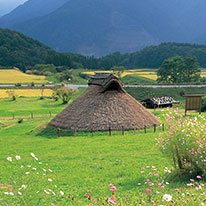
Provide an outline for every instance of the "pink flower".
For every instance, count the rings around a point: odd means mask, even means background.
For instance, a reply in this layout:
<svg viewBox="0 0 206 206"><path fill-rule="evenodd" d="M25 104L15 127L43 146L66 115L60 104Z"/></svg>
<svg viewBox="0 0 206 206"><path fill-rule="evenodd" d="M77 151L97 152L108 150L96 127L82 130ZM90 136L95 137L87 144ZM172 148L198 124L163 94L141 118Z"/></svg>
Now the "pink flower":
<svg viewBox="0 0 206 206"><path fill-rule="evenodd" d="M88 193L86 193L86 196L89 197L91 195Z"/></svg>
<svg viewBox="0 0 206 206"><path fill-rule="evenodd" d="M96 199L95 201L94 199L94 203L97 203Z"/></svg>
<svg viewBox="0 0 206 206"><path fill-rule="evenodd" d="M114 187L113 185L110 190L111 191L115 191L116 189L115 185Z"/></svg>
<svg viewBox="0 0 206 206"><path fill-rule="evenodd" d="M164 189L164 186L159 187L162 189Z"/></svg>
<svg viewBox="0 0 206 206"><path fill-rule="evenodd" d="M147 194L145 193L141 194L144 196Z"/></svg>
<svg viewBox="0 0 206 206"><path fill-rule="evenodd" d="M194 181L194 179L190 179L190 181Z"/></svg>
<svg viewBox="0 0 206 206"><path fill-rule="evenodd" d="M148 188L146 188L148 194L151 194L153 192Z"/></svg>
<svg viewBox="0 0 206 206"><path fill-rule="evenodd" d="M201 176L197 176L198 180L199 179L203 178Z"/></svg>
<svg viewBox="0 0 206 206"><path fill-rule="evenodd" d="M109 184L109 187L113 187L113 184Z"/></svg>
<svg viewBox="0 0 206 206"><path fill-rule="evenodd" d="M14 190L11 190L12 193L14 193Z"/></svg>
<svg viewBox="0 0 206 206"><path fill-rule="evenodd" d="M51 206L55 206L56 205L52 203Z"/></svg>

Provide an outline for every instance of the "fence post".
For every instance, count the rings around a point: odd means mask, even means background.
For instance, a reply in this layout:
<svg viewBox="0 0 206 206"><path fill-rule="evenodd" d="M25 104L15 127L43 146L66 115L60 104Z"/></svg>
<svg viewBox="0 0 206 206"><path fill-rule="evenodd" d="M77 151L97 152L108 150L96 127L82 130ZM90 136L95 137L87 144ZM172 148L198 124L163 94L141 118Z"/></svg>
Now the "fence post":
<svg viewBox="0 0 206 206"><path fill-rule="evenodd" d="M93 127L91 130L92 138L94 134L94 132Z"/></svg>
<svg viewBox="0 0 206 206"><path fill-rule="evenodd" d="M31 113L31 119L33 119L33 116L34 118L32 111Z"/></svg>
<svg viewBox="0 0 206 206"><path fill-rule="evenodd" d="M154 124L154 134L156 131L156 124Z"/></svg>
<svg viewBox="0 0 206 206"><path fill-rule="evenodd" d="M74 136L76 136L76 127L74 130Z"/></svg>
<svg viewBox="0 0 206 206"><path fill-rule="evenodd" d="M60 128L57 129L58 133L58 137L60 137Z"/></svg>
<svg viewBox="0 0 206 206"><path fill-rule="evenodd" d="M52 116L51 111L49 112L50 114L50 118Z"/></svg>
<svg viewBox="0 0 206 206"><path fill-rule="evenodd" d="M109 125L109 136L111 136L111 127Z"/></svg>
<svg viewBox="0 0 206 206"><path fill-rule="evenodd" d="M165 130L164 125L163 123L162 125L162 131L164 131Z"/></svg>
<svg viewBox="0 0 206 206"><path fill-rule="evenodd" d="M146 128L146 126L144 126L144 130L145 134L147 133Z"/></svg>
<svg viewBox="0 0 206 206"><path fill-rule="evenodd" d="M124 127L122 125L122 135L124 135Z"/></svg>

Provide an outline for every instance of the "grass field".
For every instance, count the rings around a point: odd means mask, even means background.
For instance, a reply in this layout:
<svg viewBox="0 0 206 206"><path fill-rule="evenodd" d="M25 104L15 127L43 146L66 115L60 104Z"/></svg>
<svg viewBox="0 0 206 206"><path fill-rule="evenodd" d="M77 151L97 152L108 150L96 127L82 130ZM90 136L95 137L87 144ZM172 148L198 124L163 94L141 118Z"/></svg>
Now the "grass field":
<svg viewBox="0 0 206 206"><path fill-rule="evenodd" d="M7 84L24 83L33 83L31 82L38 83L43 83L48 82L45 80L45 76L40 76L30 75L23 73L23 72L11 69L0 69L0 84Z"/></svg>
<svg viewBox="0 0 206 206"><path fill-rule="evenodd" d="M181 192L185 194L186 182L167 180L170 183L157 193L145 195L146 189L144 185L148 178L154 182L155 177L151 176L149 172L152 166L160 177L165 175L165 166L173 171L172 163L155 147L156 139L162 131L160 126L155 134L153 128L147 130L146 135L143 130L137 131L126 131L124 135L119 132L112 132L112 136L109 136L108 132L103 133L95 132L93 137L90 132L85 132L77 133L76 136L65 135L58 137L56 130L49 130L41 133L42 128L51 120L51 117L33 118L35 119L24 119L21 124L17 123L17 119L13 120L0 120L0 205L22 206L45 205L52 206L56 205L61 206L69 205L73 206L100 205L114 205L105 201L101 197L111 197L112 195L108 185L111 184L115 185L117 189L115 193L117 203L122 205L151 205L152 198L156 200L156 205L174 205L173 202L168 202L162 199L163 194L171 194L173 198L181 199L181 195L174 189L181 188ZM46 114L50 111L54 114L59 112L67 105L63 105L59 102L49 99L38 100L40 99L33 97L31 98L18 98L16 102L5 99L0 100L0 116L7 117L14 113L18 115L29 115L31 111L37 114ZM160 110L154 113L160 117L169 111L162 111ZM194 190L192 198L200 196L201 191ZM196 206L198 202L180 204L183 205ZM38 160L34 160L30 153L35 153ZM82 88L74 98L81 94L85 90ZM20 155L21 159L14 161L16 155ZM12 162L6 161L9 156L14 160ZM5 195L12 190L12 195ZM84 195L90 193L89 199ZM142 200L151 202L143 204Z"/></svg>
<svg viewBox="0 0 206 206"><path fill-rule="evenodd" d="M15 101L13 101L7 98L8 99L0 99L0 117L9 117L13 116L13 114L16 116L26 116L31 114L31 112L35 115L50 114L51 111L54 115L60 112L66 105L63 105L61 99L57 101L50 99L47 98L41 99L38 97L32 97L28 98L20 97ZM73 98L73 99L80 95L85 89L86 88L80 88ZM37 95L40 96L42 95Z"/></svg>
<svg viewBox="0 0 206 206"><path fill-rule="evenodd" d="M12 91L19 97L38 97L42 96L42 93L44 97L45 96L51 97L53 92L51 89L44 89L42 92L42 89L0 89L0 98L5 98L9 97L7 91Z"/></svg>

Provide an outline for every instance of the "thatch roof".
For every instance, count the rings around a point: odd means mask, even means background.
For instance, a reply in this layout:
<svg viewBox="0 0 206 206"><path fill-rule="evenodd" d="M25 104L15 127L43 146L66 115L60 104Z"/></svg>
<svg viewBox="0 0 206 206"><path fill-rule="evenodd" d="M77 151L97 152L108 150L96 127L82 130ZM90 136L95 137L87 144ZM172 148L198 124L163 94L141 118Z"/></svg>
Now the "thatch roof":
<svg viewBox="0 0 206 206"><path fill-rule="evenodd" d="M124 130L143 129L145 127L152 127L154 124L159 125L159 120L151 113L132 97L124 90L121 83L117 78L110 74L109 75L101 74L97 74L89 80L89 86L82 95L81 95L53 119L49 124L58 128L75 130L80 131L88 131L93 129L95 131L108 131L109 129L114 130L120 130L124 127Z"/></svg>

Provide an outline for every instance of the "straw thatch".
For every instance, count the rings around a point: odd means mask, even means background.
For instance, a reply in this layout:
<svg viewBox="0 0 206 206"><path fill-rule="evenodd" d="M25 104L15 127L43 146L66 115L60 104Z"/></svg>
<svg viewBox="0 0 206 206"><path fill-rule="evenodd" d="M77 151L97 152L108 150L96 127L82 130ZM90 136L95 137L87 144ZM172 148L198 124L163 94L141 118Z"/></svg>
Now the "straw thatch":
<svg viewBox="0 0 206 206"><path fill-rule="evenodd" d="M82 95L75 100L66 108L53 119L49 124L58 128L74 130L81 131L87 131L91 130L98 131L108 131L109 129L114 130L122 130L122 128L125 130L142 129L145 127L152 127L154 124L159 125L159 120L151 113L132 97L124 90L121 83L117 78L110 74L97 74L89 80L89 86Z"/></svg>

